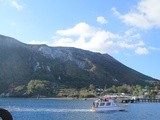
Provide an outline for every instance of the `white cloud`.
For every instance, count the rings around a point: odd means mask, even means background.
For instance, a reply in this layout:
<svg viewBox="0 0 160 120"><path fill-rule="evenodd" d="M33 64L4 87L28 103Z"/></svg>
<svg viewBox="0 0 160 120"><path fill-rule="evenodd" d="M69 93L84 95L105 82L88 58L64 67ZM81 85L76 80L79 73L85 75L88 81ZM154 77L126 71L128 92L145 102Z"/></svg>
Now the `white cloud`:
<svg viewBox="0 0 160 120"><path fill-rule="evenodd" d="M149 47L148 49L156 51L160 51L160 48L153 47Z"/></svg>
<svg viewBox="0 0 160 120"><path fill-rule="evenodd" d="M143 41L139 41L135 43L130 43L130 44L126 42L120 42L119 45L121 48L134 49L135 49L140 46L144 46L144 42Z"/></svg>
<svg viewBox="0 0 160 120"><path fill-rule="evenodd" d="M53 47L54 46L68 46L68 47L72 46L76 47L75 42L70 38L63 38L63 37L59 39L54 41Z"/></svg>
<svg viewBox="0 0 160 120"><path fill-rule="evenodd" d="M160 0L142 0L138 5L138 10L145 15L148 20L148 21L152 22L153 25L158 26L160 27L160 15L158 11L160 11Z"/></svg>
<svg viewBox="0 0 160 120"><path fill-rule="evenodd" d="M28 43L30 44L49 44L45 41L39 41L33 40Z"/></svg>
<svg viewBox="0 0 160 120"><path fill-rule="evenodd" d="M112 9L116 16L117 16L125 23L132 26L135 26L142 29L150 29L154 27L159 28L160 28L160 14L157 12L160 11L160 0L141 0L137 5L137 6L132 8L129 13L122 15L115 9L117 8L112 8Z"/></svg>
<svg viewBox="0 0 160 120"><path fill-rule="evenodd" d="M137 32L136 34L134 29L127 30L129 31L124 32L124 35L115 34L111 32L105 30L99 29L101 28L96 28L87 24L88 23L81 22L83 23L79 23L73 27L65 30L59 30L55 33L57 33L57 36L53 36L52 39L54 40L52 46L66 46L79 48L87 50L92 50L90 51L105 53L110 52L119 53L120 51L125 49L130 50L135 50L139 47L141 47L145 46L145 44L142 40L138 40L140 39L140 36ZM139 54L139 52L135 52L138 54Z"/></svg>
<svg viewBox="0 0 160 120"><path fill-rule="evenodd" d="M3 6L8 6L6 7L11 6L17 9L18 10L20 10L24 8L22 4L18 2L16 1L18 0L0 0L1 3L2 1Z"/></svg>
<svg viewBox="0 0 160 120"><path fill-rule="evenodd" d="M12 0L11 3L11 5L17 9L18 10L24 9L23 8L23 6L15 0Z"/></svg>
<svg viewBox="0 0 160 120"><path fill-rule="evenodd" d="M133 28L131 29L130 29L126 31L125 32L123 38L124 39L126 40L124 41L129 41L133 39L140 39L141 35L140 33L137 33L137 30Z"/></svg>
<svg viewBox="0 0 160 120"><path fill-rule="evenodd" d="M86 37L84 38L89 37L90 37L95 33L96 29L83 22L79 23L74 27L70 29L64 30L58 30L56 33L63 36L77 36Z"/></svg>
<svg viewBox="0 0 160 120"><path fill-rule="evenodd" d="M147 48L142 47L138 47L135 51L136 54L148 54L149 52Z"/></svg>
<svg viewBox="0 0 160 120"><path fill-rule="evenodd" d="M113 42L111 41L115 39L119 39L122 38L118 35L110 32L99 29L96 28L89 25L85 23L79 23L72 28L65 30L58 30L57 33L58 34L63 37L59 38L61 39L54 39L54 40L53 46L71 46L88 50L91 50L97 52L104 52L109 51L109 47L108 46ZM73 37L75 36L78 38L73 40Z"/></svg>
<svg viewBox="0 0 160 120"><path fill-rule="evenodd" d="M104 18L105 17L100 16L98 17L97 18L97 22L100 22L98 23L105 24L109 22Z"/></svg>

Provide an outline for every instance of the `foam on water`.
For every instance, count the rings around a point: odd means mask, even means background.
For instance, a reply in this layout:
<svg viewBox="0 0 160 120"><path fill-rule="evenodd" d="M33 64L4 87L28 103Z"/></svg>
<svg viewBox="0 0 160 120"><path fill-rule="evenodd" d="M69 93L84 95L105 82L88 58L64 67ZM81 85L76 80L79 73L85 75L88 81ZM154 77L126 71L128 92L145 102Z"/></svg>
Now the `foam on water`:
<svg viewBox="0 0 160 120"><path fill-rule="evenodd" d="M18 112L92 112L92 110L90 109L55 109L41 108L16 108L12 107L14 108L4 108L6 109L13 112L15 111Z"/></svg>

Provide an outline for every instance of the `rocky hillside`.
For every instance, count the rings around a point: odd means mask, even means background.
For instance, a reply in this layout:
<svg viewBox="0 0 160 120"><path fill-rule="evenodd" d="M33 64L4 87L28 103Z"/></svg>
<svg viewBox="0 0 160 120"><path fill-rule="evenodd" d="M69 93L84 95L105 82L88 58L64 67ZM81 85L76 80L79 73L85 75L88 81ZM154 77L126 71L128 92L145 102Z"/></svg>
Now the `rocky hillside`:
<svg viewBox="0 0 160 120"><path fill-rule="evenodd" d="M0 35L0 93L7 91L11 91L18 86L23 85L27 85L30 80L49 80L52 84L63 85L69 88L76 88L76 89L91 85L99 86L104 87L105 85L109 86L114 85L119 85L126 84L133 85L138 84L142 85L149 84L149 81L156 80L146 75L140 73L126 66L119 62L109 55L105 54L97 53L80 49L69 47L50 47L46 45L31 45L22 43L16 39Z"/></svg>

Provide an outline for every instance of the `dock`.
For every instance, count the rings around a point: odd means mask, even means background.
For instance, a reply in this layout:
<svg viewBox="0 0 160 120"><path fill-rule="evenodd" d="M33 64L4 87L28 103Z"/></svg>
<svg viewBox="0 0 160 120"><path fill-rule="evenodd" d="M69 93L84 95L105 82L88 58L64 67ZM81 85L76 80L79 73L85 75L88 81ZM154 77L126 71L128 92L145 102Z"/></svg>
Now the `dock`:
<svg viewBox="0 0 160 120"><path fill-rule="evenodd" d="M121 103L131 103L144 102L160 102L160 99L134 99L136 100L132 99L123 99L122 98Z"/></svg>

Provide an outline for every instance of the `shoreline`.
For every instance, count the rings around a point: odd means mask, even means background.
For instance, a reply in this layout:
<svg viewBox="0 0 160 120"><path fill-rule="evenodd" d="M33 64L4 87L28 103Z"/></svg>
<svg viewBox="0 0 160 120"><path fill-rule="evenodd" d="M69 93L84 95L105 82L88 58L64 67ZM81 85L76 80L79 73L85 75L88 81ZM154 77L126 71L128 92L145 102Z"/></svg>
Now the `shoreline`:
<svg viewBox="0 0 160 120"><path fill-rule="evenodd" d="M98 98L97 97L91 98L79 98L65 97L38 97L40 98L32 97L0 97L1 98L10 98L8 99L13 98L17 99L15 98L25 99L45 99L48 100L46 99L51 100L97 100Z"/></svg>
<svg viewBox="0 0 160 120"><path fill-rule="evenodd" d="M99 98L76 98L62 97L63 98L59 97L53 97L49 98L35 98L38 99L44 99L57 100L95 100Z"/></svg>

